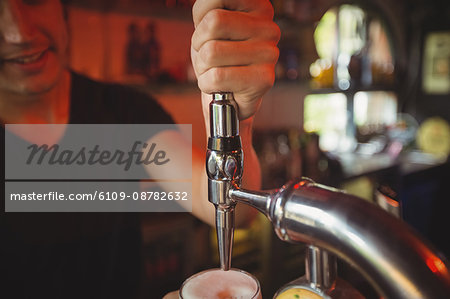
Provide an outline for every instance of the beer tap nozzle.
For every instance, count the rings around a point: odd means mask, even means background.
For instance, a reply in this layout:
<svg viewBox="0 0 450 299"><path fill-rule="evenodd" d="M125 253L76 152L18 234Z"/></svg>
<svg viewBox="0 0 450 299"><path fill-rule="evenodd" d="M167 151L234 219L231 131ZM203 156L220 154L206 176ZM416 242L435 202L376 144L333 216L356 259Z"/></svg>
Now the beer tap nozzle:
<svg viewBox="0 0 450 299"><path fill-rule="evenodd" d="M222 270L229 270L231 266L231 258L234 230L234 215L236 202L232 200L229 194L230 190L240 186L243 169L243 155L240 136L239 135L239 125L237 113L237 108L232 93L214 93L209 107L210 119L210 136L208 140L208 147L206 161L206 167L208 178L208 200L215 205L216 211L216 226L219 251L220 265Z"/></svg>

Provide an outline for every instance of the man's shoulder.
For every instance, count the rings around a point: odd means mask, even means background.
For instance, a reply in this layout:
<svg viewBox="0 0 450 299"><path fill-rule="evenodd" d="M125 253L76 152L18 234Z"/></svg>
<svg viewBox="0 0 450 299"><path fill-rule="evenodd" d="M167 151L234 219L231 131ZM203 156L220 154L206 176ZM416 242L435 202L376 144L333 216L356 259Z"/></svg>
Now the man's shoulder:
<svg viewBox="0 0 450 299"><path fill-rule="evenodd" d="M71 115L75 122L83 122L94 121L85 118L89 115L98 122L105 123L173 123L171 118L151 95L137 90L128 86L112 83L100 82L74 72L72 74Z"/></svg>
<svg viewBox="0 0 450 299"><path fill-rule="evenodd" d="M72 72L72 89L73 91L72 95L81 95L81 91L84 97L91 97L97 101L104 101L112 103L116 101L118 102L123 101L130 103L130 101L146 101L155 102L156 100L149 94L144 93L128 86L120 84L98 81L78 73Z"/></svg>

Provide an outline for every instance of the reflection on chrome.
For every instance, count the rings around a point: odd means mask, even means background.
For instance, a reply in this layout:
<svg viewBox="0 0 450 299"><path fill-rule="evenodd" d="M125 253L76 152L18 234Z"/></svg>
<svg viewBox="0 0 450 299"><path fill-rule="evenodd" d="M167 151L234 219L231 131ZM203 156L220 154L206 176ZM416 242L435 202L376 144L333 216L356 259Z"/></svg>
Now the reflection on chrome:
<svg viewBox="0 0 450 299"><path fill-rule="evenodd" d="M317 184L306 178L299 182L287 184L280 189L269 192L258 192L232 188L229 195L233 200L251 205L266 215L272 223L277 234L283 240L293 243L303 242L311 245L307 250L306 279L302 280L306 288L316 289L318 293L332 296L336 271L334 256L335 255L357 268L384 298L446 298L450 293L450 277L448 263L406 224L370 202L329 187Z"/></svg>

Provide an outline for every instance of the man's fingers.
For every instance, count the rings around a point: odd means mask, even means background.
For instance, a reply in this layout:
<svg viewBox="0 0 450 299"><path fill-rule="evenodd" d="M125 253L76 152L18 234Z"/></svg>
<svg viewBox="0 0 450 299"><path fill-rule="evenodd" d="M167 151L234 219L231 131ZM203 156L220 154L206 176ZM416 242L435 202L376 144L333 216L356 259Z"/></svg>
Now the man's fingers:
<svg viewBox="0 0 450 299"><path fill-rule="evenodd" d="M199 87L202 91L202 99L205 94L220 91L228 91L233 92L239 107L239 116L240 120L246 119L255 113L263 95L274 83L274 69L279 53L277 46L280 36L280 31L278 27L273 21L273 9L269 0L196 0L193 9L193 16L195 28L191 43L191 56Z"/></svg>
<svg viewBox="0 0 450 299"><path fill-rule="evenodd" d="M214 10L208 12L197 27L192 37L192 46L195 50L199 51L203 44L211 40L228 40L239 41L251 39L264 40L270 40L277 44L280 37L280 32L279 28L275 23L241 12L235 12L224 10Z"/></svg>
<svg viewBox="0 0 450 299"><path fill-rule="evenodd" d="M258 64L274 64L277 62L279 53L276 43L264 41L251 41L233 42L229 41L213 40L214 41L209 41L203 45L199 52L194 55L196 72L197 76L201 75L211 69L218 67L243 66Z"/></svg>
<svg viewBox="0 0 450 299"><path fill-rule="evenodd" d="M240 103L252 100L256 93L261 94L268 90L274 83L274 64L260 64L262 65L243 66L216 68L210 69L198 77L198 85L201 90L206 93L211 93L219 91L227 91L234 92L235 94L241 94L242 98L235 98Z"/></svg>
<svg viewBox="0 0 450 299"><path fill-rule="evenodd" d="M228 10L245 12L268 19L273 20L273 8L269 1L263 0L198 0L194 3L192 12L193 16L194 26L197 27L197 26L209 11L216 9L224 9Z"/></svg>

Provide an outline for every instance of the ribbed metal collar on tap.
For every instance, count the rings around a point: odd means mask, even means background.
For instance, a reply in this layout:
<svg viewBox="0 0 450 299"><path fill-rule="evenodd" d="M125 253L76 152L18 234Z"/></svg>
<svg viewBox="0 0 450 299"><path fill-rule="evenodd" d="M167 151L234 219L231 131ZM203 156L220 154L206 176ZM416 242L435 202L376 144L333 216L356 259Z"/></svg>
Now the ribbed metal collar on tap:
<svg viewBox="0 0 450 299"><path fill-rule="evenodd" d="M234 98L233 93L229 92L224 92L220 93L214 93L213 96L213 100L216 101L230 101L234 100Z"/></svg>
<svg viewBox="0 0 450 299"><path fill-rule="evenodd" d="M233 93L214 93L212 102L210 104L210 133L211 137L231 137L239 135L238 117L236 105L234 101Z"/></svg>

